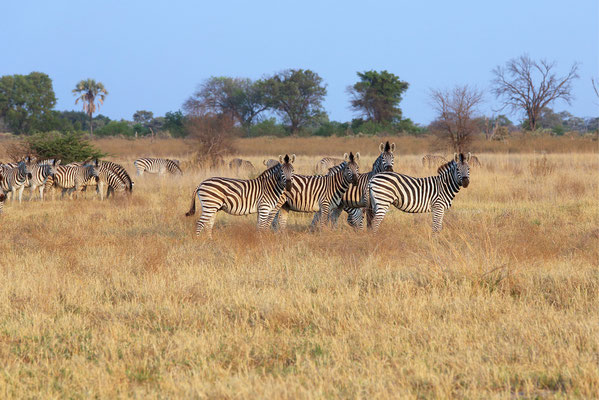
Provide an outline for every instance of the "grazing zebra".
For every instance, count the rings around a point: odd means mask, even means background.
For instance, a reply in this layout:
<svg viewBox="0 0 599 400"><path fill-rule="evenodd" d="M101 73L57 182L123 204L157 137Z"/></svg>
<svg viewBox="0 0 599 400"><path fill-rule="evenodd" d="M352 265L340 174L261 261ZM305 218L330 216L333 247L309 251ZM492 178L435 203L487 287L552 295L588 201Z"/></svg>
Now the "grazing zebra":
<svg viewBox="0 0 599 400"><path fill-rule="evenodd" d="M23 161L18 163L17 167L6 169L2 172L3 178L2 182L0 183L0 187L5 195L10 192L12 194L11 201L14 201L16 193L18 192L19 203L22 203L22 194L28 180L32 178L31 168Z"/></svg>
<svg viewBox="0 0 599 400"><path fill-rule="evenodd" d="M378 229L391 204L404 212L417 213L432 212L433 216L432 227L434 232L439 232L442 227L442 222L445 210L449 209L455 196L463 185L465 189L469 184L469 166L470 152L465 158L463 154L456 153L453 160L438 168L438 175L422 178L416 178L392 172L384 172L377 175L370 181L370 197L374 215L372 226L373 232Z"/></svg>
<svg viewBox="0 0 599 400"><path fill-rule="evenodd" d="M137 175L141 176L144 172L158 174L163 175L167 173L176 174L182 175L183 173L179 166L178 160L165 159L151 158L141 158L134 161L135 166L137 171Z"/></svg>
<svg viewBox="0 0 599 400"><path fill-rule="evenodd" d="M393 171L395 143L390 144L388 140L385 144L381 143L379 147L380 154L375 161L370 172L361 174L358 173L357 184L352 184L343 196L340 206L332 210L330 218L333 224L336 224L340 215L343 210L347 212L348 216L347 221L349 225L360 230L364 228L363 219L363 211L369 208L369 197L368 184L372 178L377 174L384 171ZM335 171L336 166L329 170L329 174Z"/></svg>
<svg viewBox="0 0 599 400"><path fill-rule="evenodd" d="M258 213L258 229L262 230L268 228L284 199L284 192L291 189L291 184L294 179L293 166L295 155L289 156L285 154L285 157L279 156L279 163L260 174L257 178L248 180L216 177L206 179L197 187L193 194L191 206L185 216L190 216L195 214L196 195L202 208L202 213L196 227L196 234L199 235L204 228L210 238L217 211L221 210L233 215L243 215Z"/></svg>
<svg viewBox="0 0 599 400"><path fill-rule="evenodd" d="M263 160L263 164L268 168L270 168L274 166L279 163L279 161L274 159L269 159L267 160Z"/></svg>
<svg viewBox="0 0 599 400"><path fill-rule="evenodd" d="M428 166L429 168L434 167L438 167L448 162L447 161L444 156L427 154L427 155L423 156L422 161L422 166L424 167Z"/></svg>
<svg viewBox="0 0 599 400"><path fill-rule="evenodd" d="M97 170L99 179L97 183L93 176L85 183L85 186L96 186L96 190L99 194L102 201L104 197L104 187L107 186L106 196L107 198L116 191L121 192L127 192L132 193L133 185L134 184L126 170L119 164L109 161L99 161L97 164Z"/></svg>
<svg viewBox="0 0 599 400"><path fill-rule="evenodd" d="M482 165L479 159L476 155L471 155L470 158L469 165L475 167L473 166L479 167L483 166Z"/></svg>
<svg viewBox="0 0 599 400"><path fill-rule="evenodd" d="M82 191L85 186L85 183L92 179L99 180L99 176L96 168L98 164L97 159L95 164L88 164L80 166L64 165L66 166L58 166L54 175L53 184L62 189L62 196L64 196L65 192L68 192L71 199L73 198L73 193Z"/></svg>
<svg viewBox="0 0 599 400"><path fill-rule="evenodd" d="M240 169L249 170L253 170L255 169L252 163L249 161L237 158L235 158L229 162L229 168L234 170L238 173Z"/></svg>
<svg viewBox="0 0 599 400"><path fill-rule="evenodd" d="M312 226L316 226L317 222L321 228L329 222L330 211L340 206L343 196L351 184L357 184L359 152L354 158L353 152L348 155L345 154L343 163L337 166L332 174L324 176L318 175L311 176L299 175L295 175L293 181L291 189L285 194L287 198L273 222L273 228L279 227L282 231L286 228L289 211L304 212L316 212L318 216L313 219Z"/></svg>
<svg viewBox="0 0 599 400"><path fill-rule="evenodd" d="M31 188L30 201L35 197L35 190L38 189L39 191L41 201L45 200L44 199L44 191L46 184L47 180L53 178L56 171L56 167L60 165L61 160L45 160L35 165L32 169L32 178L28 180L27 186Z"/></svg>
<svg viewBox="0 0 599 400"><path fill-rule="evenodd" d="M340 164L345 161L342 159L329 157L325 157L318 161L315 168L315 173L318 174L325 174L333 167Z"/></svg>

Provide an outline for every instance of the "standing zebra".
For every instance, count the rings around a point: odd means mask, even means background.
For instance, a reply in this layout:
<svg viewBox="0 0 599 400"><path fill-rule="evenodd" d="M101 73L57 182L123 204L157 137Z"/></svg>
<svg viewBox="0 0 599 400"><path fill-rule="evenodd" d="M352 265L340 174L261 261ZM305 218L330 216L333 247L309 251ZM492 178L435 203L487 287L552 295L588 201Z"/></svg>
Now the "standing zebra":
<svg viewBox="0 0 599 400"><path fill-rule="evenodd" d="M78 166L66 165L57 167L54 175L53 184L62 189L62 196L64 196L65 192L68 192L71 199L73 198L73 193L77 191L77 194L82 191L85 186L85 183L91 179L100 180L96 168L98 163L97 159L95 165L89 164Z"/></svg>
<svg viewBox="0 0 599 400"><path fill-rule="evenodd" d="M27 186L31 188L30 201L35 197L35 190L38 189L39 191L41 201L45 200L44 199L44 191L46 183L48 179L52 179L56 171L56 167L60 165L61 160L44 160L32 168L32 178L28 180Z"/></svg>
<svg viewBox="0 0 599 400"><path fill-rule="evenodd" d="M135 166L137 171L137 175L141 176L144 172L163 175L167 173L174 174L182 175L183 173L179 166L178 160L165 159L153 158L141 158L134 161Z"/></svg>
<svg viewBox="0 0 599 400"><path fill-rule="evenodd" d="M294 177L292 164L295 160L295 155L289 156L285 154L285 157L279 156L279 163L265 171L256 178L248 180L216 177L206 179L197 187L193 194L191 206L185 216L190 216L195 214L196 195L202 208L202 214L197 222L196 231L197 236L205 227L208 237L210 237L217 212L221 210L233 215L243 215L258 213L258 229L262 230L268 228L283 201L285 191L290 190Z"/></svg>
<svg viewBox="0 0 599 400"><path fill-rule="evenodd" d="M27 180L32 178L31 169L23 160L14 168L6 169L2 172L3 176L3 180L0 184L0 188L6 196L8 192L12 193L11 201L14 201L16 193L18 192L19 203L22 203L22 194L27 182Z"/></svg>
<svg viewBox="0 0 599 400"><path fill-rule="evenodd" d="M432 167L438 167L448 162L447 161L444 156L427 154L427 155L423 156L422 161L422 166L424 167L428 166L429 168Z"/></svg>
<svg viewBox="0 0 599 400"><path fill-rule="evenodd" d="M107 186L106 197L110 197L110 194L116 191L121 192L132 192L133 182L124 168L119 164L108 161L96 161L98 175L99 179L97 183L93 176L85 183L85 186L96 186L96 190L99 194L101 200L103 200L105 191L103 187Z"/></svg>
<svg viewBox="0 0 599 400"><path fill-rule="evenodd" d="M465 189L469 184L469 166L470 152L465 158L463 154L456 153L453 160L438 168L438 175L422 178L416 178L392 172L384 172L377 175L370 181L370 197L374 215L372 223L372 230L377 231L391 204L404 212L417 213L432 212L433 216L432 228L434 233L440 231L445 210L449 209L455 196L463 185Z"/></svg>
<svg viewBox="0 0 599 400"><path fill-rule="evenodd" d="M366 173L358 174L357 180L357 184L352 184L343 196L341 204L332 210L330 217L333 224L336 224L340 215L343 210L348 213L347 221L349 225L360 230L364 228L363 219L364 211L369 209L369 197L368 184L373 177L377 174L384 171L393 171L395 143L390 144L388 140L385 144L381 143L379 147L380 154L375 161L370 172ZM329 173L335 171L334 166ZM371 218L372 214L367 217Z"/></svg>
<svg viewBox="0 0 599 400"><path fill-rule="evenodd" d="M342 199L351 184L357 184L357 177L359 172L359 168L357 162L359 159L359 153L354 157L353 152L348 155L345 153L343 162L334 168L335 170L332 174L324 176L318 175L311 176L299 175L295 175L293 181L292 188L285 194L287 198L273 222L273 228L279 227L282 231L286 228L289 211L304 212L313 212L317 213L312 222L312 227L318 223L321 228L329 222L329 217L331 210L339 207Z"/></svg>
<svg viewBox="0 0 599 400"><path fill-rule="evenodd" d="M318 161L315 167L315 173L318 174L325 174L333 167L340 164L345 160L343 159L329 157L325 157Z"/></svg>

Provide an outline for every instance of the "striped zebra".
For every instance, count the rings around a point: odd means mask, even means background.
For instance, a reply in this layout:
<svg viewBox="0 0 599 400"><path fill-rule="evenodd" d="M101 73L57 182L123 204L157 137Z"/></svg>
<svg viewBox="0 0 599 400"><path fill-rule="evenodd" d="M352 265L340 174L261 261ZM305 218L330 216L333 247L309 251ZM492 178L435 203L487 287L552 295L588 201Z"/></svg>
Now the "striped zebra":
<svg viewBox="0 0 599 400"><path fill-rule="evenodd" d="M12 194L11 201L14 201L16 193L18 193L19 204L22 202L22 194L28 180L32 178L31 167L24 162L26 161L22 161L17 164L17 167L11 168L9 169L5 168L2 173L4 178L0 184L0 188L5 196L8 192Z"/></svg>
<svg viewBox="0 0 599 400"><path fill-rule="evenodd" d="M475 167L481 167L482 165L479 159L476 155L471 155L469 163L470 166Z"/></svg>
<svg viewBox="0 0 599 400"><path fill-rule="evenodd" d="M250 171L255 169L254 166L250 161L237 158L235 158L229 162L229 168L236 171L238 173L240 169L246 170Z"/></svg>
<svg viewBox="0 0 599 400"><path fill-rule="evenodd" d="M74 165L70 165L58 166L54 175L53 184L54 185L62 189L62 197L66 193L68 193L70 198L73 199L73 193L80 193L85 187L85 183L92 179L99 180L99 176L96 168L98 163L96 159L96 164Z"/></svg>
<svg viewBox="0 0 599 400"><path fill-rule="evenodd" d="M36 189L38 189L40 196L40 200L43 201L44 199L44 192L48 179L52 179L56 171L56 167L60 165L61 160L45 160L32 167L32 178L28 180L27 184L26 186L31 188L30 200L34 199Z"/></svg>
<svg viewBox="0 0 599 400"><path fill-rule="evenodd" d="M455 196L463 185L465 189L469 184L469 165L470 153L466 156L456 153L453 160L438 168L438 175L422 178L416 178L393 172L384 172L377 175L370 181L370 197L374 215L372 226L373 231L377 231L391 204L404 212L417 213L432 212L433 216L432 226L433 232L439 232L442 228L442 223L445 210L449 209Z"/></svg>
<svg viewBox="0 0 599 400"><path fill-rule="evenodd" d="M6 199L6 197L4 193L0 189L0 214L4 213L3 212L4 203ZM0 169L0 186L3 180L3 171L4 170Z"/></svg>
<svg viewBox="0 0 599 400"><path fill-rule="evenodd" d="M309 176L301 175L295 175L291 189L286 194L286 199L273 223L273 228L286 229L288 215L289 211L302 212L314 212L318 215L312 220L312 227L317 225L322 227L329 222L330 211L340 206L343 196L350 186L350 184L357 184L359 152L354 158L353 153L343 155L345 160L339 166L335 167L335 172L329 175L324 176L318 175Z"/></svg>
<svg viewBox="0 0 599 400"><path fill-rule="evenodd" d="M137 175L141 176L144 172L163 175L167 173L174 174L182 175L183 173L179 166L178 160L165 159L153 158L141 158L134 161L134 165L137 171Z"/></svg>
<svg viewBox="0 0 599 400"><path fill-rule="evenodd" d="M295 155L289 156L285 154L285 157L279 156L280 163L268 169L254 179L247 180L216 177L206 179L196 188L193 194L191 206L186 216L195 215L195 209L196 195L200 203L202 212L196 226L196 234L199 235L204 228L209 238L211 236L212 230L217 212L221 210L233 215L244 215L258 213L258 229L262 230L268 228L283 201L285 191L291 189L291 184L294 179L293 166Z"/></svg>
<svg viewBox="0 0 599 400"><path fill-rule="evenodd" d="M368 184L373 177L377 174L384 171L393 171L395 143L390 144L388 140L386 143L381 143L379 147L380 154L374 162L371 171L367 173L358 174L357 184L352 184L343 196L340 206L332 210L330 217L333 224L335 225L342 211L346 211L348 215L347 220L349 225L360 230L364 228L363 219L364 212L369 208L369 197ZM333 167L329 173L334 172L336 167ZM371 218L372 214L367 217Z"/></svg>
<svg viewBox="0 0 599 400"><path fill-rule="evenodd" d="M344 162L344 159L334 158L330 157L326 157L318 161L315 167L315 174L326 174L330 169L331 168Z"/></svg>
<svg viewBox="0 0 599 400"><path fill-rule="evenodd" d="M96 161L98 175L99 179L96 181L93 176L85 183L85 187L94 186L102 201L104 199L104 195L106 192L106 199L116 192L127 192L131 193L133 188L133 182L125 169L119 164L109 161ZM108 187L105 192L104 187Z"/></svg>
<svg viewBox="0 0 599 400"><path fill-rule="evenodd" d="M263 164L267 167L267 169L272 167L279 163L279 161L274 159L269 159L267 160L263 160Z"/></svg>
<svg viewBox="0 0 599 400"><path fill-rule="evenodd" d="M429 168L434 167L439 167L439 166L447 163L447 161L444 156L438 155L434 155L428 154L422 157L422 166L424 167L428 166Z"/></svg>

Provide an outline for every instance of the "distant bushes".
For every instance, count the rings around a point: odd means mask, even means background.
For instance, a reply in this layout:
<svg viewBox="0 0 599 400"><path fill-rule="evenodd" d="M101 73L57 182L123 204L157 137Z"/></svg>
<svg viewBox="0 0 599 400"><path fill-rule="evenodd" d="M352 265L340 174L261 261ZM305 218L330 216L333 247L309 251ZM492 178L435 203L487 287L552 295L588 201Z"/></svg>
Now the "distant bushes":
<svg viewBox="0 0 599 400"><path fill-rule="evenodd" d="M24 142L28 154L34 155L41 159L53 158L62 160L62 164L78 161L82 161L94 158L100 158L107 155L102 152L87 141L82 133L72 132L63 134L53 130L52 132L40 133L27 137Z"/></svg>

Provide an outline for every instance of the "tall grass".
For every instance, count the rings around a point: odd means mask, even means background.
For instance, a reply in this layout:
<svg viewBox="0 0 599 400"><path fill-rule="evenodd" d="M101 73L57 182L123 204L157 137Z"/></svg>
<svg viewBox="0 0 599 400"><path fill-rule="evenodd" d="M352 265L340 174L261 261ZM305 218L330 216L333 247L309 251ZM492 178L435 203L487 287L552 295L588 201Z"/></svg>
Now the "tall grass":
<svg viewBox="0 0 599 400"><path fill-rule="evenodd" d="M78 201L56 201L8 204L0 220L0 362L0 397L5 398L327 398L596 398L599 391L599 202L599 160L596 154L548 154L545 159L555 167L540 174L532 167L542 155L480 154L483 167L471 169L471 185L458 194L440 235L431 235L431 216L390 211L377 234L355 232L343 224L335 231L310 232L311 214L291 214L288 233L256 233L256 216L234 217L219 213L212 241L194 235L195 218L184 218L194 187L208 175L231 175L227 169L189 173L180 178L146 176L136 179L133 196L101 202L90 195ZM394 169L419 177L435 172L421 167L420 156L401 153ZM354 142L341 150L363 152L362 170L369 170L378 143ZM319 157L305 155L308 149L293 149L293 141L278 146L299 153L296 170L308 174ZM250 149L243 155L256 165L272 153ZM144 154L129 153L114 158L133 172L130 161ZM174 147L165 156L180 154Z"/></svg>

